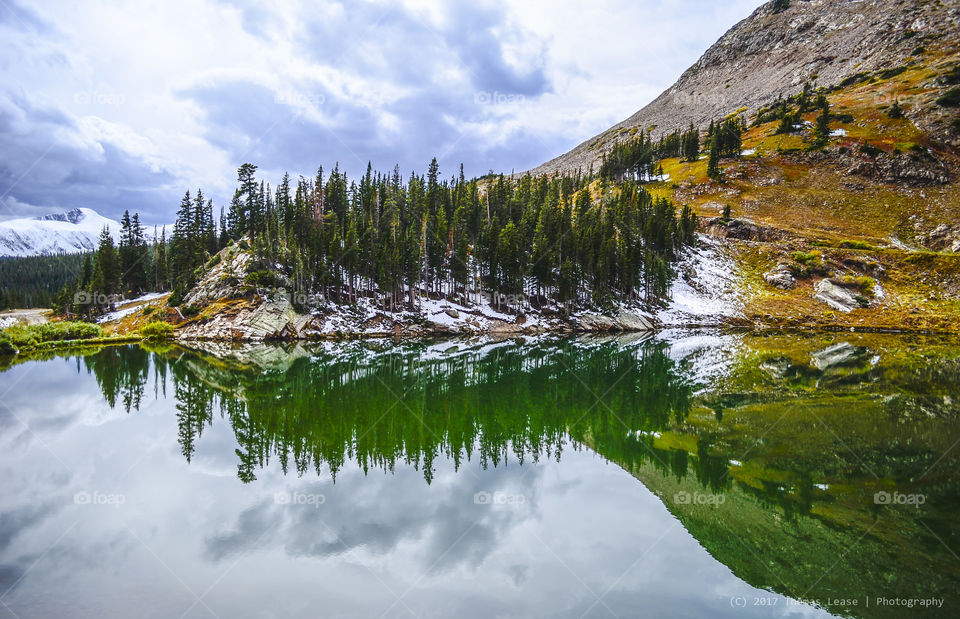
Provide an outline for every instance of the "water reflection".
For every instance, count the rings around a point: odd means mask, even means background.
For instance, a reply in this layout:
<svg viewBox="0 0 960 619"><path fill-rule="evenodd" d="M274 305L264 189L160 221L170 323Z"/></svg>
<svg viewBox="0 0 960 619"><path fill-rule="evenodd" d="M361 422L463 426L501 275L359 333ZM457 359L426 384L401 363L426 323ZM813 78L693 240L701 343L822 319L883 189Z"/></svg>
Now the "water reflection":
<svg viewBox="0 0 960 619"><path fill-rule="evenodd" d="M39 487L123 492L122 526L91 537L75 554L137 550L128 533L161 526L166 533L145 543L181 547L170 535L183 530L192 541L176 555L201 583L216 581L196 565L229 566L255 556L285 575L303 560L328 566L330 606L348 614L426 615L465 614L637 614L638 603L659 615L818 614L822 610L854 616L899 616L904 608L876 605L877 596L940 599L944 612L960 607L957 471L959 348L951 341L885 336L673 334L655 340L606 338L419 343L358 342L301 346L110 347L36 365L75 372L69 395L39 389L21 365L0 378L18 382L1 420L14 456L0 460L8 478L25 480L8 488L0 521L1 554L0 579L18 591L43 544L23 545L34 529L69 520L60 499L23 500ZM289 614L311 614L292 600L311 597L291 584ZM387 589L358 602L370 585L370 569ZM26 477L22 463L33 455L43 476ZM515 590L510 602L490 598L489 587ZM82 377L92 377L100 404L91 402ZM179 466L157 454L176 444ZM409 603L391 590L416 584ZM79 416L64 413L63 397L71 397ZM185 595L192 612L204 608Z"/></svg>

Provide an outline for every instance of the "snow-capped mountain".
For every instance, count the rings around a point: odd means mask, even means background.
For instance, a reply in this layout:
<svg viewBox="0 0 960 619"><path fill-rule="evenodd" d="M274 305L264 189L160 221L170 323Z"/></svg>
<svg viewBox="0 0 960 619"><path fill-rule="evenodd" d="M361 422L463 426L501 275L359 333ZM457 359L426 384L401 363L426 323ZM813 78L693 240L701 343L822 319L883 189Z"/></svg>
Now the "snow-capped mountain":
<svg viewBox="0 0 960 619"><path fill-rule="evenodd" d="M64 213L51 214L40 217L14 219L0 222L0 257L17 257L90 251L96 248L101 231L107 226L116 243L119 239L120 225L118 221L103 216L90 208L77 208ZM148 239L152 238L152 227L145 233Z"/></svg>

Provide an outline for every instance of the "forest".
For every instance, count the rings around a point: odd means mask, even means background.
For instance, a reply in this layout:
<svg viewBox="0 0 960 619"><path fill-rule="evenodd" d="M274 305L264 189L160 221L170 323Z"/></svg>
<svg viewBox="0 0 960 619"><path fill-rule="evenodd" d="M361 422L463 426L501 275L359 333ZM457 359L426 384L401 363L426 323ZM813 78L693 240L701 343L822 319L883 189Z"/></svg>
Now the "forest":
<svg viewBox="0 0 960 619"><path fill-rule="evenodd" d="M244 284L255 290L282 288L313 305L354 303L366 296L391 312L415 305L422 296L446 296L470 304L482 293L540 307L554 303L566 309L619 302L658 303L666 294L683 246L694 243L698 220L692 210L650 195L638 182L591 175L512 178L497 174L467 181L461 164L458 176L443 178L435 158L424 175L412 174L404 181L397 166L389 173L375 172L370 164L362 178L351 180L336 166L326 175L322 167L312 177L284 175L274 187L257 175L257 166L248 162L239 167L234 198L216 217L214 204L201 191L184 193L169 241L163 229L157 243L148 244L136 215L124 214L119 246L104 232L97 251L83 265L76 284L64 288L57 300L58 310L86 315L106 309L119 297L147 290L172 290L171 305L179 305L220 249L233 242L253 253ZM95 303L77 306L77 290L90 292L80 297Z"/></svg>

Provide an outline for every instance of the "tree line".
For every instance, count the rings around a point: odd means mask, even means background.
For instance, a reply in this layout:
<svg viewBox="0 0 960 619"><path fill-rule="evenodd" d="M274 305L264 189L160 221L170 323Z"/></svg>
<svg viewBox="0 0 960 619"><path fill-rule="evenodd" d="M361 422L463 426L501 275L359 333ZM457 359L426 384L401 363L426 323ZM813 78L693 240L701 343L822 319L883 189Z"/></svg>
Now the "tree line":
<svg viewBox="0 0 960 619"><path fill-rule="evenodd" d="M238 168L236 192L216 220L214 206L201 189L183 196L169 241L164 228L148 242L137 214L124 213L118 246L105 229L96 251L85 260L75 285L65 287L56 302L63 311L86 314L107 310L117 297L149 290L172 290L171 305L178 305L197 281L211 257L231 242L252 250L246 284L252 287L283 287L317 303L355 303L364 296L391 311L415 305L424 297L448 296L469 304L485 296L512 306L528 304L569 308L623 301L655 303L665 297L682 246L694 243L698 220L690 208L676 209L671 201L654 197L632 180L615 181L602 175L509 178L501 174L466 180L461 164L458 176L443 178L435 158L424 175L412 174L404 181L397 166L389 173L375 172L370 164L362 177L353 181L337 166L326 175L322 167L312 177L284 175L275 187L257 175L257 165L245 163ZM660 152L686 149L683 134L659 141Z"/></svg>

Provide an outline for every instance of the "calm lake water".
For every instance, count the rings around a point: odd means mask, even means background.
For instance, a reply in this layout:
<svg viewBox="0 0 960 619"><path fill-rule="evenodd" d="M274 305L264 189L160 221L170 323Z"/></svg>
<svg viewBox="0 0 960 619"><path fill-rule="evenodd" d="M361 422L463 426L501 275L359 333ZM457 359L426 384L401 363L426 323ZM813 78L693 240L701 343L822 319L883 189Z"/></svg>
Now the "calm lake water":
<svg viewBox="0 0 960 619"><path fill-rule="evenodd" d="M84 349L0 367L0 617L679 617L960 616L960 342L929 337L840 334L802 336L673 332L650 338L590 338L416 343L356 342L302 346L113 347Z"/></svg>

